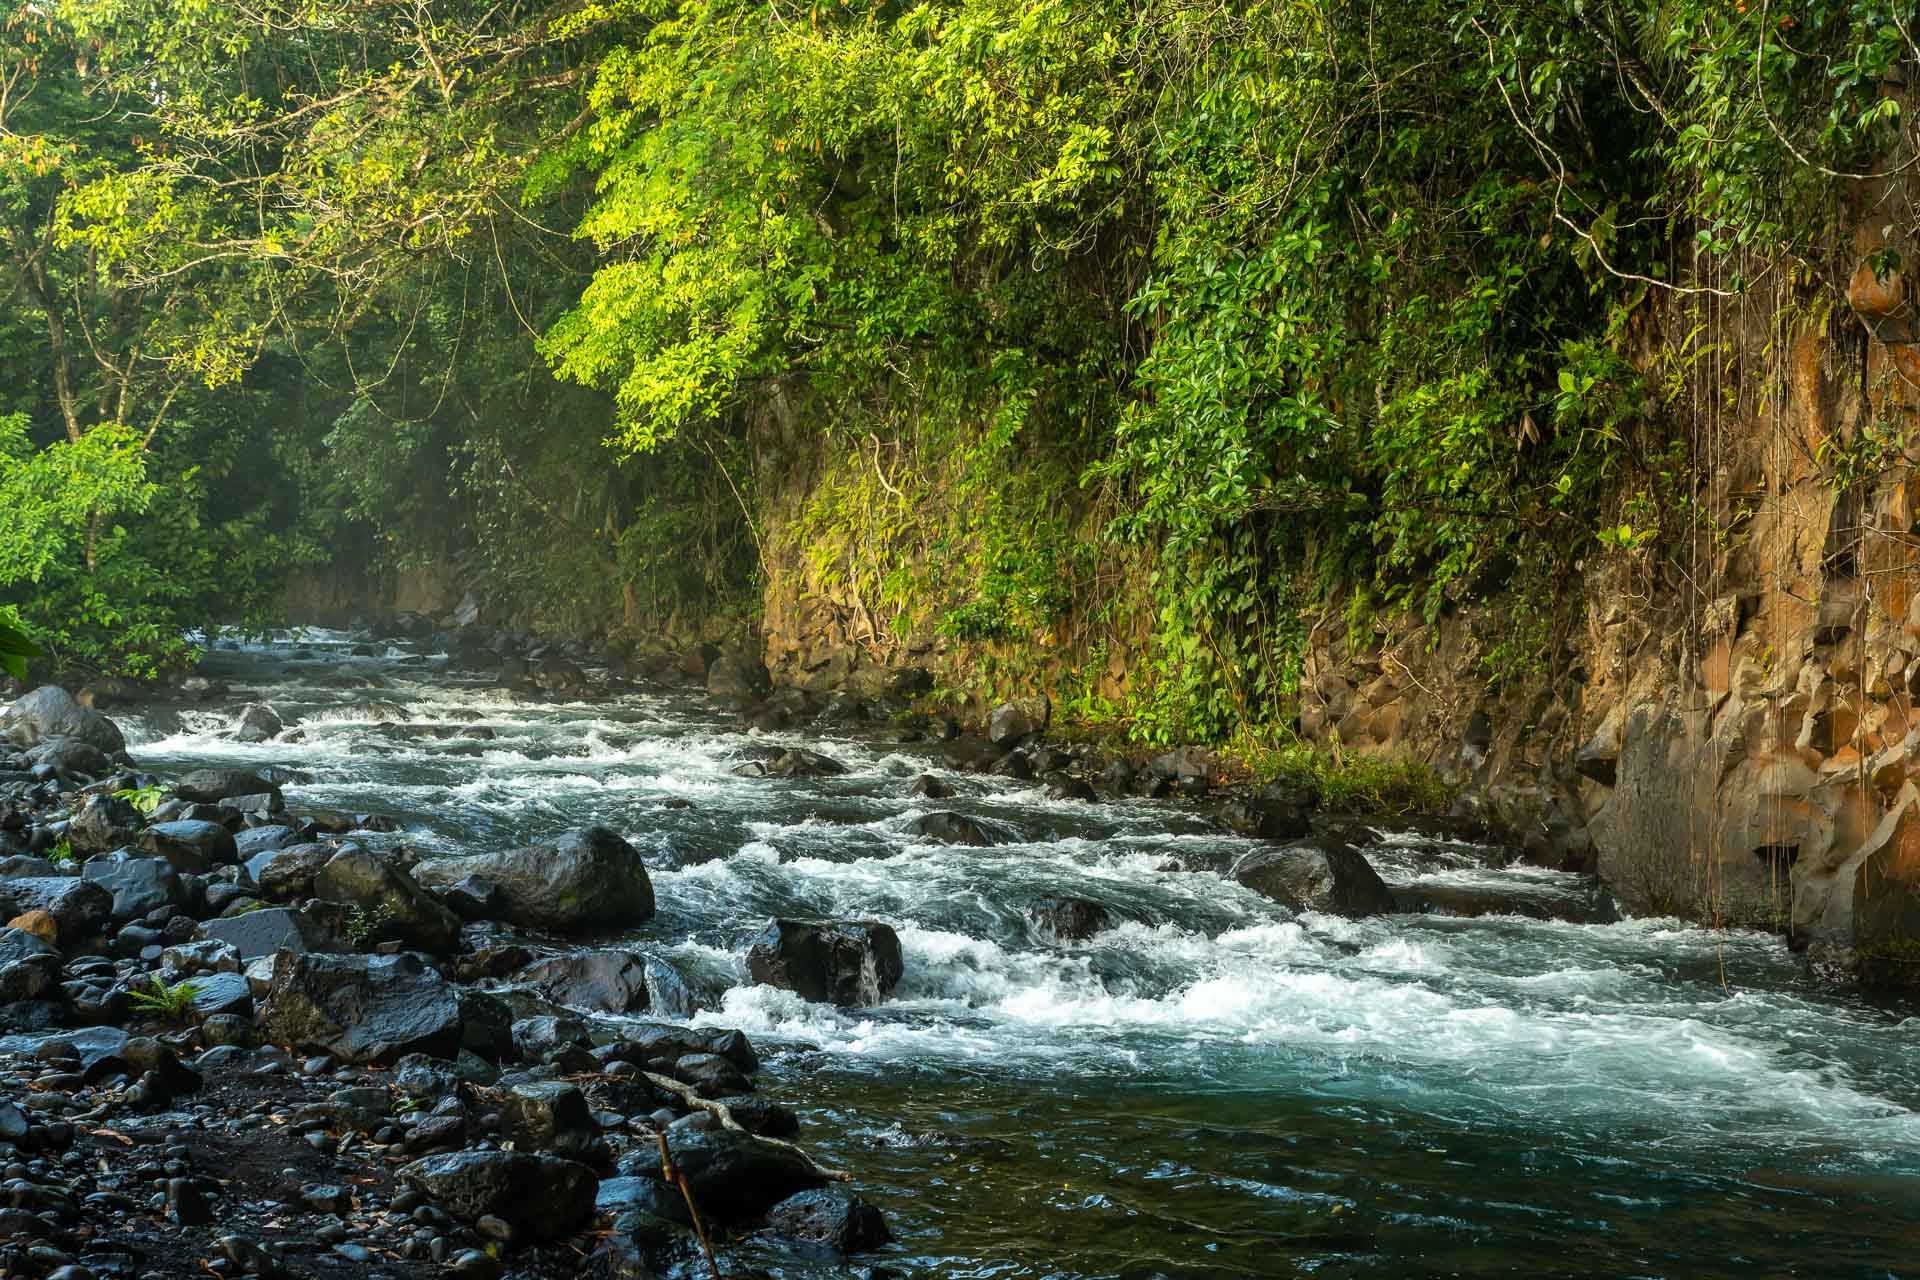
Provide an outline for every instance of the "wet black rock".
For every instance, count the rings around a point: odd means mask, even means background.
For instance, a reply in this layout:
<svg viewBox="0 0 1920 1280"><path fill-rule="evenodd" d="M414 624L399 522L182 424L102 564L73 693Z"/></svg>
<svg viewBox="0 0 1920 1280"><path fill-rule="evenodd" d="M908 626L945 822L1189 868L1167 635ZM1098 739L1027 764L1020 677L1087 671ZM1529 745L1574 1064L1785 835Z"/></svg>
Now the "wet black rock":
<svg viewBox="0 0 1920 1280"><path fill-rule="evenodd" d="M235 740L248 745L268 741L283 732L286 726L279 715L271 707L255 702L242 710L231 731Z"/></svg>
<svg viewBox="0 0 1920 1280"><path fill-rule="evenodd" d="M517 982L533 986L558 1003L608 1013L652 1012L675 1017L691 1015L700 1005L685 978L665 962L643 953L609 949L574 953L538 962L514 976Z"/></svg>
<svg viewBox="0 0 1920 1280"><path fill-rule="evenodd" d="M98 885L112 896L111 912L113 920L125 922L139 919L164 908L184 906L188 900L186 889L171 863L160 857L135 857L122 853L89 860L82 869L83 879Z"/></svg>
<svg viewBox="0 0 1920 1280"><path fill-rule="evenodd" d="M256 855L248 860L247 869L265 898L274 901L288 901L313 896L315 879L336 851L335 846L321 843L303 843Z"/></svg>
<svg viewBox="0 0 1920 1280"><path fill-rule="evenodd" d="M1042 897L1026 907L1025 915L1039 933L1060 941L1085 941L1112 924L1112 914L1102 905L1086 899L1070 897Z"/></svg>
<svg viewBox="0 0 1920 1280"><path fill-rule="evenodd" d="M981 821L956 812L943 810L922 815L907 823L907 833L942 843L985 847L1000 843Z"/></svg>
<svg viewBox="0 0 1920 1280"><path fill-rule="evenodd" d="M672 1161L689 1185L702 1214L725 1226L756 1220L776 1204L794 1194L827 1183L797 1151L725 1129L695 1131L675 1130L669 1134L668 1147ZM659 1176L657 1160L634 1170L642 1176Z"/></svg>
<svg viewBox="0 0 1920 1280"><path fill-rule="evenodd" d="M342 1062L360 1063L392 1059L414 1051L451 1059L464 1044L461 1003L454 988L414 955L356 956L282 952L275 958L270 989L259 1018L268 1038L291 1049L326 1052Z"/></svg>
<svg viewBox="0 0 1920 1280"><path fill-rule="evenodd" d="M777 1235L789 1241L846 1255L869 1251L890 1242L892 1237L879 1210L856 1194L835 1186L804 1191L784 1199L766 1212L768 1226Z"/></svg>
<svg viewBox="0 0 1920 1280"><path fill-rule="evenodd" d="M127 800L109 795L92 795L86 799L67 825L66 835L75 852L82 854L104 853L130 843L136 839L143 819Z"/></svg>
<svg viewBox="0 0 1920 1280"><path fill-rule="evenodd" d="M64 737L83 741L109 756L125 751L125 740L119 728L104 714L84 707L67 692L55 686L43 686L17 699L0 714L0 737L8 738L21 747L31 748L48 739Z"/></svg>
<svg viewBox="0 0 1920 1280"><path fill-rule="evenodd" d="M576 1085L556 1080L517 1085L508 1089L500 1108L502 1127L517 1148L544 1151L573 1158L585 1157L598 1141L599 1133L584 1095Z"/></svg>
<svg viewBox="0 0 1920 1280"><path fill-rule="evenodd" d="M515 1151L465 1151L420 1159L398 1169L398 1177L468 1223L487 1216L498 1217L511 1225L517 1238L540 1239L564 1238L582 1226L593 1214L598 1180L591 1169L576 1162L546 1155Z"/></svg>
<svg viewBox="0 0 1920 1280"><path fill-rule="evenodd" d="M764 663L757 653L737 650L720 654L708 667L706 684L709 694L720 701L736 705L749 704L765 697L771 688L771 678Z"/></svg>
<svg viewBox="0 0 1920 1280"><path fill-rule="evenodd" d="M57 949L36 935L20 929L0 929L0 1004L40 1000L59 990L62 966L61 956Z"/></svg>
<svg viewBox="0 0 1920 1280"><path fill-rule="evenodd" d="M842 775L848 772L847 767L836 760L819 752L797 748L784 751L765 765L766 776L783 777L818 777Z"/></svg>
<svg viewBox="0 0 1920 1280"><path fill-rule="evenodd" d="M48 912L57 926L59 946L68 947L93 937L112 918L113 896L98 884L74 877L55 876L18 878L0 885L0 903L10 907L9 917L37 910Z"/></svg>
<svg viewBox="0 0 1920 1280"><path fill-rule="evenodd" d="M953 787L940 779L930 774L922 774L911 783L907 789L908 795L930 799L947 799L956 795Z"/></svg>
<svg viewBox="0 0 1920 1280"><path fill-rule="evenodd" d="M507 851L425 861L413 869L416 880L429 889L449 887L472 875L497 885L509 919L519 924L575 932L639 925L654 915L654 892L639 853L615 832L598 826L563 835L551 843Z"/></svg>
<svg viewBox="0 0 1920 1280"><path fill-rule="evenodd" d="M140 847L145 851L166 858L179 872L203 874L213 867L233 863L237 857L237 847L232 833L216 822L183 820L157 824L147 829L140 838Z"/></svg>
<svg viewBox="0 0 1920 1280"><path fill-rule="evenodd" d="M324 899L348 904L362 911L364 919L376 922L370 942L392 938L436 955L454 951L460 935L460 918L427 893L404 868L389 857L347 844L327 862L314 879L314 892Z"/></svg>
<svg viewBox="0 0 1920 1280"><path fill-rule="evenodd" d="M60 778L68 781L105 777L117 767L107 754L91 744L76 738L57 737L47 739L27 753L27 759L33 766L49 768Z"/></svg>
<svg viewBox="0 0 1920 1280"><path fill-rule="evenodd" d="M600 1182L596 1197L596 1211L617 1218L625 1214L642 1213L682 1225L690 1225L691 1221L683 1195L657 1178L628 1175L610 1178ZM647 1155L656 1165L658 1157L649 1150Z"/></svg>
<svg viewBox="0 0 1920 1280"><path fill-rule="evenodd" d="M1220 811L1220 822L1229 830L1239 835L1273 841L1293 840L1310 834L1311 826L1307 807L1287 799L1253 797L1230 800Z"/></svg>
<svg viewBox="0 0 1920 1280"><path fill-rule="evenodd" d="M1348 845L1326 837L1274 848L1256 849L1242 856L1233 866L1230 876L1241 884L1296 911L1315 911L1355 918L1396 911L1394 896L1363 856Z"/></svg>
<svg viewBox="0 0 1920 1280"><path fill-rule="evenodd" d="M228 769L205 769L191 772L172 784L173 792L182 799L192 802L214 804L230 798L277 791L278 787L271 781L250 770Z"/></svg>
<svg viewBox="0 0 1920 1280"><path fill-rule="evenodd" d="M297 953L320 952L345 952L351 949L342 938L308 913L287 908L264 908L205 922L201 928L207 938L232 945L243 960L272 955L284 948Z"/></svg>
<svg viewBox="0 0 1920 1280"><path fill-rule="evenodd" d="M868 921L820 921L777 919L771 921L746 952L748 972L755 982L794 991L806 999L848 1007L878 1004L896 987L903 973L902 950L895 930L883 923Z"/></svg>

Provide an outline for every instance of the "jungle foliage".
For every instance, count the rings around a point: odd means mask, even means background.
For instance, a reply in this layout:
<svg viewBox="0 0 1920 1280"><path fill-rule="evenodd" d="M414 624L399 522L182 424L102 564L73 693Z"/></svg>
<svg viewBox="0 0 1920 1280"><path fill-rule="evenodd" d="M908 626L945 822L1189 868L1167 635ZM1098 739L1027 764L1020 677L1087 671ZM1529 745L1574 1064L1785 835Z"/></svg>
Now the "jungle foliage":
<svg viewBox="0 0 1920 1280"><path fill-rule="evenodd" d="M1854 267L1843 226L1875 174L1911 161L1910 84L1920 70L1911 5L1879 0L1774 5L1767 0L1410 0L945 0L795 4L757 0L577 0L479 5L277 0L245 8L135 0L0 4L0 273L15 299L0 328L19 373L5 389L0 486L29 498L0 521L0 596L62 656L149 665L184 619L239 615L344 523L368 531L387 559L461 557L501 604L569 626L647 623L751 594L767 557L789 554L866 605L879 630L1016 646L1067 628L1138 646L1135 704L1106 709L1149 737L1210 737L1284 710L1298 670L1301 609L1333 597L1434 616L1518 579L1542 591L1621 535L1621 498L1661 475L1685 497L1684 380L1663 376L1688 340L1663 328L1674 301L1774 288L1829 301Z"/></svg>

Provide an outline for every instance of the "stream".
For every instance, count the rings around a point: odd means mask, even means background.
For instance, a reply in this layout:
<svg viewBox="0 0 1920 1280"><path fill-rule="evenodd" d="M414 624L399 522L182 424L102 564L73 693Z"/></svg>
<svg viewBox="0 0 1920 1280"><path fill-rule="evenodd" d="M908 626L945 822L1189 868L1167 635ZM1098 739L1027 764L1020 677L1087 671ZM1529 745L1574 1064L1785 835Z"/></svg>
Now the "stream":
<svg viewBox="0 0 1920 1280"><path fill-rule="evenodd" d="M626 694L595 703L536 700L403 646L351 657L360 636L315 630L212 653L204 669L233 692L207 709L116 714L142 767L168 774L218 764L292 769L291 807L392 814L405 830L361 840L447 854L522 844L596 822L615 828L646 855L660 911L618 940L660 954L712 994L697 1023L743 1028L766 1060L761 1089L801 1112L804 1142L884 1210L898 1243L868 1260L913 1275L986 1278L1519 1275L1672 1276L1897 1276L1920 1266L1920 1026L1906 1009L1820 989L1775 937L1704 931L1666 918L1584 926L1522 916L1297 917L1220 874L1250 842L1215 832L1202 814L1173 803L1048 801L1043 786L942 770L937 749L747 731L696 693ZM746 982L741 947L773 915L879 918L899 930L907 971L895 998L875 1009L840 1010ZM1533 900L1589 892L1577 877L1529 868L1493 869L1483 848L1382 830L1362 850L1390 885L1456 885ZM1045 894L1098 900L1120 922L1084 943L1058 944L1035 931L1023 908ZM930 808L951 808L999 825L1012 839L989 849L927 844L904 829ZM849 766L843 776L786 780L736 776L734 768L776 746L807 746ZM242 746L222 737L239 705L267 701L304 740ZM748 1243L735 1256L785 1278L848 1275ZM906 795L924 771L959 791L938 804Z"/></svg>

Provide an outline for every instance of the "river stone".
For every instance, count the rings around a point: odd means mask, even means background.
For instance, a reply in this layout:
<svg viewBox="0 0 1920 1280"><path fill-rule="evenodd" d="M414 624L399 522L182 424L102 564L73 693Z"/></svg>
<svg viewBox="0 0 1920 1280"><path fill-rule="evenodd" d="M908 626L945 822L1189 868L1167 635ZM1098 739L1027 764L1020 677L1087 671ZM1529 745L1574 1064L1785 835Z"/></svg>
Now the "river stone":
<svg viewBox="0 0 1920 1280"><path fill-rule="evenodd" d="M997 746L1012 746L1044 729L1044 719L1035 715L1030 710L1010 702L998 705L988 715L986 735L989 741Z"/></svg>
<svg viewBox="0 0 1920 1280"><path fill-rule="evenodd" d="M804 1157L792 1149L724 1129L669 1131L668 1146L672 1161L688 1183L702 1215L727 1226L756 1220L774 1205L796 1193L824 1185L827 1180L811 1168ZM634 1169L641 1176L660 1176L657 1160Z"/></svg>
<svg viewBox="0 0 1920 1280"><path fill-rule="evenodd" d="M140 848L166 858L179 872L203 874L213 866L229 864L236 860L237 847L232 833L218 823L194 820L157 823L141 835Z"/></svg>
<svg viewBox="0 0 1920 1280"><path fill-rule="evenodd" d="M112 919L122 923L139 919L161 908L183 906L187 900L186 892L172 864L162 857L138 857L116 854L90 860L82 868L83 879L98 885L112 895Z"/></svg>
<svg viewBox="0 0 1920 1280"><path fill-rule="evenodd" d="M323 1051L343 1062L356 1064L392 1059L414 1051L451 1059L461 1047L463 1026L457 991L415 955L367 956L282 952L275 957L272 985L259 1016L265 1035L295 1051Z"/></svg>
<svg viewBox="0 0 1920 1280"><path fill-rule="evenodd" d="M335 846L319 843L305 843L258 855L248 860L247 869L263 895L270 900L285 901L313 896L316 877L336 852Z"/></svg>
<svg viewBox="0 0 1920 1280"><path fill-rule="evenodd" d="M0 929L0 1004L43 999L58 991L62 969L62 959L59 951L37 936L22 929Z"/></svg>
<svg viewBox="0 0 1920 1280"><path fill-rule="evenodd" d="M5 882L0 897L11 904L10 915L43 910L53 917L58 927L59 945L66 948L94 936L112 917L113 895L96 883L74 877L54 876L21 878Z"/></svg>
<svg viewBox="0 0 1920 1280"><path fill-rule="evenodd" d="M1087 899L1068 897L1044 897L1035 900L1026 909L1025 916L1039 932L1059 941L1084 941L1112 925L1112 914L1102 905Z"/></svg>
<svg viewBox="0 0 1920 1280"><path fill-rule="evenodd" d="M177 796L190 802L214 804L235 797L277 791L277 786L254 771L237 769L205 769L191 772L174 783L172 789Z"/></svg>
<svg viewBox="0 0 1920 1280"><path fill-rule="evenodd" d="M824 754L806 749L795 748L784 751L765 765L765 776L780 777L813 777L836 776L848 773L846 766Z"/></svg>
<svg viewBox="0 0 1920 1280"><path fill-rule="evenodd" d="M283 907L254 910L205 922L201 928L206 937L232 946L243 961L272 955L283 949L301 954L322 952L341 953L351 950L343 939L306 913Z"/></svg>
<svg viewBox="0 0 1920 1280"><path fill-rule="evenodd" d="M625 1038L604 1051L609 1060L623 1060L647 1066L651 1069L670 1070L680 1057L692 1054L713 1054L724 1058L746 1074L756 1073L760 1064L756 1053L747 1037L737 1029L696 1028L667 1023L652 1023L628 1029Z"/></svg>
<svg viewBox="0 0 1920 1280"><path fill-rule="evenodd" d="M128 801L109 795L94 795L88 797L67 825L67 836L74 850L82 854L104 853L132 843L138 836L144 820Z"/></svg>
<svg viewBox="0 0 1920 1280"><path fill-rule="evenodd" d="M689 1016L699 1008L696 998L687 981L669 965L643 953L610 949L574 953L542 961L515 974L515 981L533 986L558 1003L608 1013L633 1013L650 1011L669 1016Z"/></svg>
<svg viewBox="0 0 1920 1280"><path fill-rule="evenodd" d="M281 825L266 825L248 828L235 833L236 860L251 867L253 860L262 854L275 852L293 844L300 838L292 827Z"/></svg>
<svg viewBox="0 0 1920 1280"><path fill-rule="evenodd" d="M598 1140L598 1129L584 1094L576 1085L559 1081L542 1081L514 1086L508 1090L500 1109L502 1124L517 1149L546 1151L569 1157L580 1157Z"/></svg>
<svg viewBox="0 0 1920 1280"><path fill-rule="evenodd" d="M0 884L10 880L33 877L45 877L57 875L61 872L53 863L43 858L26 855L11 855L0 859ZM0 895L4 895L4 889L0 889Z"/></svg>
<svg viewBox="0 0 1920 1280"><path fill-rule="evenodd" d="M1297 839L1311 833L1311 823L1305 806L1284 799L1261 797L1230 800L1220 811L1220 822L1229 830L1239 835L1270 841L1284 841Z"/></svg>
<svg viewBox="0 0 1920 1280"><path fill-rule="evenodd" d="M889 1243L893 1239L878 1209L851 1191L833 1186L799 1192L775 1204L765 1216L773 1233L791 1242L848 1255L868 1251Z"/></svg>
<svg viewBox="0 0 1920 1280"><path fill-rule="evenodd" d="M255 744L265 742L283 732L285 725L279 716L266 704L254 703L244 708L231 729L235 740L242 743Z"/></svg>
<svg viewBox="0 0 1920 1280"><path fill-rule="evenodd" d="M573 932L638 925L651 917L655 908L654 891L638 851L606 827L597 826L563 835L550 844L502 852L432 860L420 863L413 871L418 882L429 889L447 888L472 875L490 881L498 887L508 918L517 924Z"/></svg>
<svg viewBox="0 0 1920 1280"><path fill-rule="evenodd" d="M406 870L386 857L348 844L330 859L314 878L314 893L323 899L351 904L380 924L380 933L434 954L445 954L457 947L461 922L455 914L426 893Z"/></svg>
<svg viewBox="0 0 1920 1280"><path fill-rule="evenodd" d="M50 738L65 737L80 740L109 755L124 752L126 744L120 729L105 715L84 707L64 690L54 686L43 686L15 700L0 716L0 736L8 737L21 747L31 748Z"/></svg>
<svg viewBox="0 0 1920 1280"><path fill-rule="evenodd" d="M499 1217L513 1227L516 1238L553 1239L569 1236L593 1215L598 1180L591 1169L574 1161L519 1151L465 1151L423 1158L401 1167L396 1176L469 1224L485 1216Z"/></svg>
<svg viewBox="0 0 1920 1280"><path fill-rule="evenodd" d="M631 1213L643 1213L685 1226L692 1225L684 1197L659 1179L633 1175L627 1175L606 1179L600 1183L596 1195L596 1211L615 1218ZM657 1163L657 1152L650 1157Z"/></svg>
<svg viewBox="0 0 1920 1280"><path fill-rule="evenodd" d="M805 999L847 1007L879 1004L897 985L904 969L901 948L896 932L884 923L865 921L822 921L773 919L749 947L746 966L753 981L797 992Z"/></svg>
<svg viewBox="0 0 1920 1280"><path fill-rule="evenodd" d="M771 679L764 662L758 654L740 650L721 653L710 665L707 674L707 688L710 695L718 700L743 705L764 698L771 688Z"/></svg>
<svg viewBox="0 0 1920 1280"><path fill-rule="evenodd" d="M202 1017L233 1015L250 1018L255 1010L250 985L241 973L215 973L193 977L192 1010Z"/></svg>
<svg viewBox="0 0 1920 1280"><path fill-rule="evenodd" d="M941 843L985 847L999 843L981 822L960 813L942 810L924 814L912 820L907 827L908 833Z"/></svg>
<svg viewBox="0 0 1920 1280"><path fill-rule="evenodd" d="M106 753L95 746L81 739L63 736L47 739L29 751L28 758L34 765L51 767L61 778L78 777L96 778L105 777L117 767Z"/></svg>
<svg viewBox="0 0 1920 1280"><path fill-rule="evenodd" d="M1354 918L1395 912L1394 896L1363 856L1348 845L1328 838L1297 842L1283 847L1255 849L1239 858L1229 875L1241 884L1296 911L1314 911Z"/></svg>

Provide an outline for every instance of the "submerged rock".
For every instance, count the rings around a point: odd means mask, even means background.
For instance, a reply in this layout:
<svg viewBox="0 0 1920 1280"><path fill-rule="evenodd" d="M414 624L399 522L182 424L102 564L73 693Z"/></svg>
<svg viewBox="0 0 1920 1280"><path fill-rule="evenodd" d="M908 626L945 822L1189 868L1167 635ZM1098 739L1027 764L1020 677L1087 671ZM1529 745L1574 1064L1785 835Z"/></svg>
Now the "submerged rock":
<svg viewBox="0 0 1920 1280"><path fill-rule="evenodd" d="M767 1212L767 1223L776 1235L790 1241L847 1255L868 1251L885 1245L893 1239L879 1210L859 1196L839 1187L825 1187L800 1192L781 1201Z"/></svg>
<svg viewBox="0 0 1920 1280"><path fill-rule="evenodd" d="M1350 846L1331 839L1315 839L1280 847L1256 849L1239 858L1230 873L1233 880L1296 911L1315 911L1355 918L1396 911L1394 896L1363 856Z"/></svg>
<svg viewBox="0 0 1920 1280"><path fill-rule="evenodd" d="M951 810L926 813L912 820L906 828L909 833L941 843L986 847L1000 843L982 822Z"/></svg>
<svg viewBox="0 0 1920 1280"><path fill-rule="evenodd" d="M551 843L502 852L429 860L414 867L414 877L428 889L450 889L468 877L477 877L495 885L508 918L518 924L575 932L638 925L654 915L654 892L639 853L615 832L598 825L562 836Z"/></svg>
<svg viewBox="0 0 1920 1280"><path fill-rule="evenodd" d="M1112 914L1102 905L1087 899L1068 897L1045 897L1036 900L1026 908L1025 916L1040 933L1061 941L1083 941L1112 925Z"/></svg>
<svg viewBox="0 0 1920 1280"><path fill-rule="evenodd" d="M879 1004L897 985L903 973L903 958L898 936L888 924L870 921L819 921L774 919L751 945L746 955L749 974L755 982L794 991L806 999L848 1007Z"/></svg>

